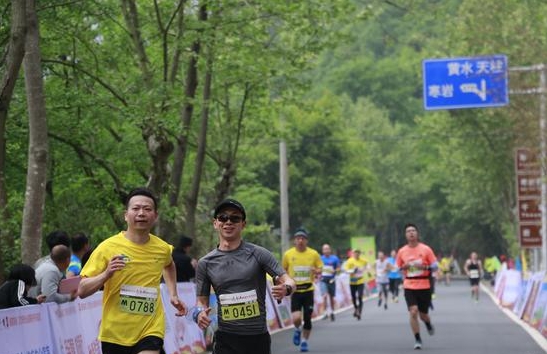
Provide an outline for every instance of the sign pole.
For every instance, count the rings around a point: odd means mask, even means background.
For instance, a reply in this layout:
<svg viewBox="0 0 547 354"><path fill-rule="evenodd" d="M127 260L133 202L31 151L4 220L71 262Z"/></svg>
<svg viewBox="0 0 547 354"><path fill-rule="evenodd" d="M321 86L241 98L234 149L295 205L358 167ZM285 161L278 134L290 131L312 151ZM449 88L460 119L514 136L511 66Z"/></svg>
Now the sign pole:
<svg viewBox="0 0 547 354"><path fill-rule="evenodd" d="M525 90L510 90L511 94L540 94L539 117L540 150L541 190L541 200L540 204L541 220L541 237L540 260L538 263L538 248L534 249L533 255L535 269L547 270L547 135L547 119L546 115L547 99L547 86L546 67L544 63L536 65L520 67L510 67L508 71L523 71L527 72L534 71L539 71L539 87Z"/></svg>
<svg viewBox="0 0 547 354"><path fill-rule="evenodd" d="M288 168L287 155L286 142L282 139L279 144L279 156L280 160L279 164L280 172L280 198L281 234L280 232L281 240L281 251L280 255L282 256L286 250L290 248L289 243L289 205L288 182Z"/></svg>
<svg viewBox="0 0 547 354"><path fill-rule="evenodd" d="M541 232L542 236L541 259L541 270L547 270L547 183L546 178L547 174L546 172L547 166L546 157L547 159L546 114L546 72L544 64L539 64L538 69L540 72L540 83L539 87L540 93L540 139L541 161L541 216L542 221Z"/></svg>

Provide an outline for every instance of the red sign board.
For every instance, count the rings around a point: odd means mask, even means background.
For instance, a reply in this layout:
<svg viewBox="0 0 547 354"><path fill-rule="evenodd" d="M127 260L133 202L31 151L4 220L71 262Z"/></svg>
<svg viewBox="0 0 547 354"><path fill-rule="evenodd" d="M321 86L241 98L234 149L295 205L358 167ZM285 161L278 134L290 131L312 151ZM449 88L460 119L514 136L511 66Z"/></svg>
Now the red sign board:
<svg viewBox="0 0 547 354"><path fill-rule="evenodd" d="M541 165L540 167L540 162L538 158L538 153L530 149L526 148L520 148L516 150L515 163L517 174L521 172L540 171Z"/></svg>
<svg viewBox="0 0 547 354"><path fill-rule="evenodd" d="M538 151L526 148L518 148L515 153L515 166L517 189L518 212L519 222L519 238L521 247L526 248L531 248L542 247L542 236L541 232L542 228L541 197L542 181L540 161Z"/></svg>
<svg viewBox="0 0 547 354"><path fill-rule="evenodd" d="M535 198L531 199L518 199L518 214L520 222L526 222L541 223L541 208L540 210L541 202L541 198Z"/></svg>
<svg viewBox="0 0 547 354"><path fill-rule="evenodd" d="M542 246L541 223L531 223L529 224L520 222L519 227L519 235L520 243L521 247L526 248L533 248Z"/></svg>
<svg viewBox="0 0 547 354"><path fill-rule="evenodd" d="M523 198L537 197L541 197L541 175L540 171L530 171L530 172L519 174L517 176L517 195L518 199Z"/></svg>

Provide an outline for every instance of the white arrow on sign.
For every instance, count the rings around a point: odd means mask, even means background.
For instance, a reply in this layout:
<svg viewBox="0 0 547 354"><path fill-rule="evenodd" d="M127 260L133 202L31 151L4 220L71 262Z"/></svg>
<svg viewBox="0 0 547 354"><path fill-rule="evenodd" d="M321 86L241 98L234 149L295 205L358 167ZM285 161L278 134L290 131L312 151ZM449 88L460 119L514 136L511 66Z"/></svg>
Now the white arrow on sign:
<svg viewBox="0 0 547 354"><path fill-rule="evenodd" d="M462 84L460 86L461 91L464 93L472 93L476 94L480 97L482 101L486 101L486 82L483 78L480 83L481 83L481 87L480 91L476 83L472 83Z"/></svg>

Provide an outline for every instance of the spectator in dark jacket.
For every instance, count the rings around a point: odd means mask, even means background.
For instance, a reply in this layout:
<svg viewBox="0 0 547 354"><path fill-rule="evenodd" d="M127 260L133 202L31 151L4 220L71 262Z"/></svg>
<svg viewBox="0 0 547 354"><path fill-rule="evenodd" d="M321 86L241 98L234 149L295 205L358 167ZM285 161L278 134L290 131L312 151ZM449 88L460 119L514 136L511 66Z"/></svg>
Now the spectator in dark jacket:
<svg viewBox="0 0 547 354"><path fill-rule="evenodd" d="M192 281L195 277L195 268L197 264L197 261L188 255L189 251L192 246L193 242L192 238L190 238L184 235L181 235L178 246L174 250L172 254L173 260L176 266L177 282L187 282Z"/></svg>
<svg viewBox="0 0 547 354"><path fill-rule="evenodd" d="M12 267L7 280L0 288L0 309L36 304L44 302L46 298L45 295L39 295L35 298L28 296L28 292L31 286L36 285L35 271L31 266L24 264L19 264Z"/></svg>

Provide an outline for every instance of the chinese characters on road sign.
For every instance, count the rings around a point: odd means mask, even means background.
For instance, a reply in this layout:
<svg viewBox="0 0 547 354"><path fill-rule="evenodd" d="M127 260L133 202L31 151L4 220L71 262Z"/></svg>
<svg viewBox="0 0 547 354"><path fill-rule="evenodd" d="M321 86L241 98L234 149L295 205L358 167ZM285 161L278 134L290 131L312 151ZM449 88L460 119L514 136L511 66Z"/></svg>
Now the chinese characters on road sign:
<svg viewBox="0 0 547 354"><path fill-rule="evenodd" d="M425 110L467 108L502 106L508 104L507 73L507 57L503 55L494 55L485 57L465 58L430 59L423 60L423 77L424 85L423 89L424 101Z"/></svg>

